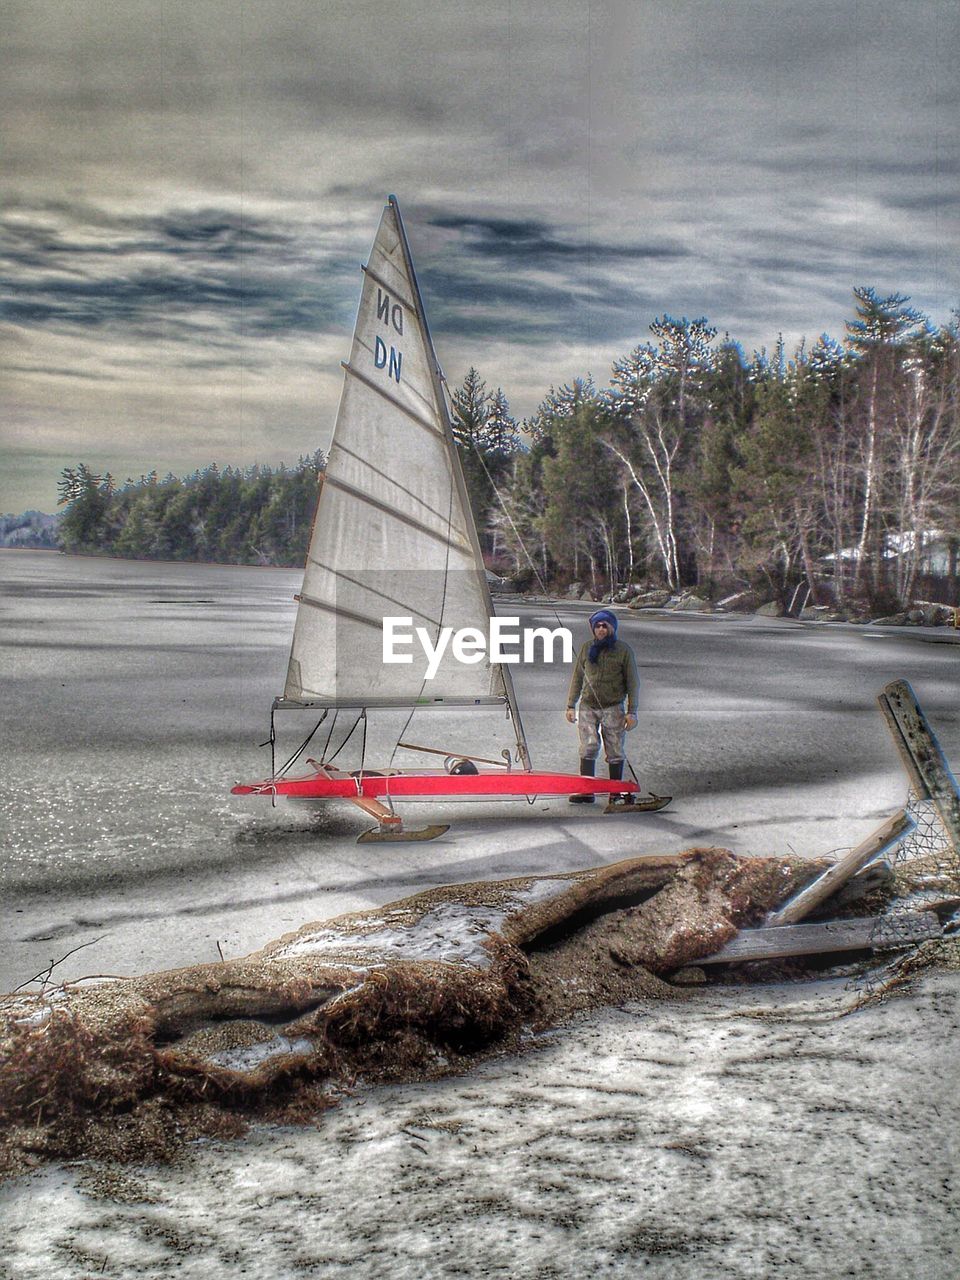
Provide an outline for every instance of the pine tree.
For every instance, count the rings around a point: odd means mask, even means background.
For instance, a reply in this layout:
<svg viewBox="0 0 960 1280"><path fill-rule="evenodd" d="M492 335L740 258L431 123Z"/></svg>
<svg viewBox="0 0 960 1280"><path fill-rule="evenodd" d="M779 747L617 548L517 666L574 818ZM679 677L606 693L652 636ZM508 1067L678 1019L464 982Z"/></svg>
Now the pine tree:
<svg viewBox="0 0 960 1280"><path fill-rule="evenodd" d="M454 390L451 396L452 415L451 422L454 438L457 444L473 516L477 529L482 532L486 529L489 512L494 502L495 494L484 456L484 431L490 415L491 399L485 383L476 369L471 366L461 386Z"/></svg>
<svg viewBox="0 0 960 1280"><path fill-rule="evenodd" d="M508 401L502 389L498 387L489 400L488 414L481 433L481 446L484 456L492 470L503 472L508 466L510 460L522 447L517 420L511 415Z"/></svg>
<svg viewBox="0 0 960 1280"><path fill-rule="evenodd" d="M602 438L610 429L609 413L598 399L582 400L567 417L554 417L548 434L554 451L543 460L543 475L546 503L542 520L544 534L561 576L580 580L588 576L595 595L603 582L613 590L622 578L623 524L618 470L608 450L603 447Z"/></svg>
<svg viewBox="0 0 960 1280"><path fill-rule="evenodd" d="M513 456L509 473L504 479L501 491L502 502L492 511L490 522L499 552L510 557L512 562L511 576L521 590L534 586L542 591L550 574L550 560L544 532L544 515L546 500L543 484L543 452L536 446L528 451L521 451Z"/></svg>
<svg viewBox="0 0 960 1280"><path fill-rule="evenodd" d="M551 387L539 406L534 416L527 425L527 429L535 445L541 446L547 455L553 451L553 438L554 430L570 420L585 406L593 406L601 402L591 375L585 378L575 377L572 382L557 389Z"/></svg>
<svg viewBox="0 0 960 1280"><path fill-rule="evenodd" d="M755 407L751 425L738 442L742 462L730 472L740 506L742 538L753 555L746 558L746 567L759 569L784 601L803 573L813 574L810 540L814 520L812 442L802 415L797 412L798 362L788 365L781 352L765 365L765 374L755 389Z"/></svg>
<svg viewBox="0 0 960 1280"><path fill-rule="evenodd" d="M101 550L106 526L105 521L111 497L104 487L104 477L96 474L82 462L74 469L65 467L58 482L59 504L66 508L61 518L58 535L61 546L68 552L93 552Z"/></svg>

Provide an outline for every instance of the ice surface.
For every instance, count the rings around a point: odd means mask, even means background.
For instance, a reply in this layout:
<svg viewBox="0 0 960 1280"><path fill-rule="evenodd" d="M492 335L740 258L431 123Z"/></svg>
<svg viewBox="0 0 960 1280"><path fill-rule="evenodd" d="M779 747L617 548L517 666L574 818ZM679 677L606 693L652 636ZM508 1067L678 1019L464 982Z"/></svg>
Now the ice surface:
<svg viewBox="0 0 960 1280"><path fill-rule="evenodd" d="M113 561L0 551L0 584L8 606L0 616L0 674L5 682L0 741L5 766L0 795L5 944L0 950L0 988L13 988L67 954L55 977L141 972L247 953L306 922L385 903L437 884L568 870L710 842L741 852L821 856L856 843L904 800L904 775L873 701L880 686L897 675L911 679L947 750L960 759L953 646L921 628L879 639L863 628L623 614L622 633L636 648L643 680L640 727L627 740L642 785L676 797L662 813L609 818L573 809L564 802L411 805L403 810L410 826L440 818L452 831L430 844L356 846L354 837L370 823L350 808L232 797L231 783L268 773L268 709L283 680L299 576L295 571ZM558 667L517 668L514 675L533 757L538 767L576 768L575 733L561 718L567 673ZM462 712L419 712L405 735L414 741L466 749L468 733ZM475 750L494 757L507 729L498 710L478 728ZM280 760L315 722L281 716ZM508 604L529 625L557 625L550 606ZM586 628L587 606L563 604L561 620L579 634Z"/></svg>
<svg viewBox="0 0 960 1280"><path fill-rule="evenodd" d="M366 820L349 810L231 798L231 783L265 775L268 707L283 681L299 573L74 559L40 553L0 552L0 675L3 679L0 889L4 900L0 987L11 989L72 951L53 971L56 980L100 973L140 973L246 954L309 921L383 905L434 885L567 871L704 843L742 852L819 856L853 845L903 802L906 782L873 700L884 682L909 678L955 765L960 756L955 647L923 629L882 636L862 628L624 614L621 633L636 649L643 682L640 726L627 743L642 785L676 796L662 813L608 818L553 802L444 807L449 835L428 844L355 845ZM718 992L679 1007L628 1005L541 1039L538 1053L491 1062L463 1079L359 1093L305 1131L260 1129L251 1140L197 1147L187 1163L167 1169L49 1170L0 1190L2 1262L14 1276L340 1276L844 1276L946 1280L960 1272L955 1186L957 984L949 977L837 1023L829 1016L843 992L790 1012L795 991ZM575 732L562 719L566 672L544 668L516 670L517 691L537 767L575 768ZM417 714L415 741L466 749L462 716ZM530 625L557 625L550 607L509 604ZM562 621L581 635L589 609L562 604ZM474 748L491 756L503 723L491 722ZM410 826L437 809L411 805Z"/></svg>

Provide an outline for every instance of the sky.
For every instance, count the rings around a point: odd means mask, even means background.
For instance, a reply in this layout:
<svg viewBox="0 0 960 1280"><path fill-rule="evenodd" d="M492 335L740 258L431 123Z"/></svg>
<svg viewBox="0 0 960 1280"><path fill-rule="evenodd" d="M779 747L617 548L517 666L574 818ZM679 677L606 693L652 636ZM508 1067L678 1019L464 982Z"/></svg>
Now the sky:
<svg viewBox="0 0 960 1280"><path fill-rule="evenodd" d="M359 293L361 271L387 194L399 197L439 358L452 386L474 365L492 390L502 386L516 417L530 416L549 388L589 374L605 386L613 360L650 338L649 325L660 314L706 318L751 352L828 333L842 339L855 285L905 294L938 325L959 305L960 7L952 0L554 0L433 0L273 0L3 0L0 99L5 126L0 177L0 512L55 509L58 474L81 461L122 481L153 469L182 475L209 464L291 463L329 442Z"/></svg>

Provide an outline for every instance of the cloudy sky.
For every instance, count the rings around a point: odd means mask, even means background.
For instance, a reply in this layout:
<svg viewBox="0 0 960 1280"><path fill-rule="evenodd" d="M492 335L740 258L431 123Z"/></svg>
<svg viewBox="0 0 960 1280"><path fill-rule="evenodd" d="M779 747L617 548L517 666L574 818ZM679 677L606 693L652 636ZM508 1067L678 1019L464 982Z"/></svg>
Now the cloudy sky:
<svg viewBox="0 0 960 1280"><path fill-rule="evenodd" d="M388 192L400 199L439 356L452 384L473 364L527 416L550 387L590 372L604 385L613 359L645 339L655 315L703 316L751 350L827 331L841 338L855 284L906 294L938 324L960 303L958 228L960 6L950 0L410 0L4 0L0 80L3 119L0 512L54 508L59 470L82 460L123 480L154 468L182 475L203 464L291 461L328 442L359 289L359 274Z"/></svg>

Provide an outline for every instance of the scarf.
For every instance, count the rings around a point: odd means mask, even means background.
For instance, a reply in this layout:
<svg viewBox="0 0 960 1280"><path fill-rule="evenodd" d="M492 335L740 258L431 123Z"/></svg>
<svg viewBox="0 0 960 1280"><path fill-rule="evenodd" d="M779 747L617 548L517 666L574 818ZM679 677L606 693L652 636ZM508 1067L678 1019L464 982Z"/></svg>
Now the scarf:
<svg viewBox="0 0 960 1280"><path fill-rule="evenodd" d="M589 649L588 654L589 661L595 664L598 660L601 653L614 647L617 640L616 634L611 632L602 641L595 638Z"/></svg>

